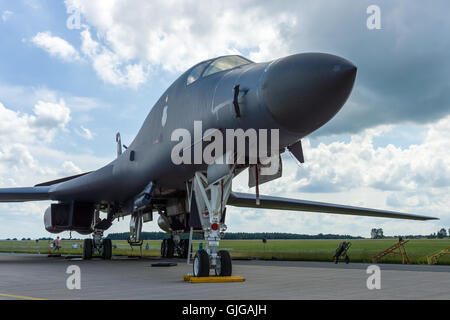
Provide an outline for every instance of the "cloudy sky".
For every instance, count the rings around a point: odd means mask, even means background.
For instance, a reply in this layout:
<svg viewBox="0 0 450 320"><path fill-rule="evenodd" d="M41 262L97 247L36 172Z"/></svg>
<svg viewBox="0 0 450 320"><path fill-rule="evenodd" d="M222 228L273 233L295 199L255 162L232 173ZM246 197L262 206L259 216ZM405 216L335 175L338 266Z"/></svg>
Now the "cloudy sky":
<svg viewBox="0 0 450 320"><path fill-rule="evenodd" d="M300 166L288 155L284 155L284 177L261 187L261 192L267 194L400 211L441 217L441 221L417 222L320 214L228 208L228 231L265 231L303 233L334 233L369 236L371 227L382 227L386 234L428 234L442 227L450 228L450 39L449 2L436 0L427 5L406 0L276 1L247 0L241 1L208 1L199 5L198 1L120 0L97 1L89 0L0 0L0 187L32 186L38 183L99 168L115 158L115 133L120 130L124 144L130 143L159 96L183 71L201 60L231 53L241 54L257 62L261 62L300 52L325 52L339 55L358 65L358 74L354 90L348 102L335 118L304 141L306 163ZM43 225L43 213L48 203L0 204L0 238L47 236ZM366 21L368 5L378 5L381 11L381 30L368 30ZM236 179L233 189L248 192L244 175ZM114 225L110 232L128 231L127 219ZM159 230L154 222L143 227L146 231Z"/></svg>

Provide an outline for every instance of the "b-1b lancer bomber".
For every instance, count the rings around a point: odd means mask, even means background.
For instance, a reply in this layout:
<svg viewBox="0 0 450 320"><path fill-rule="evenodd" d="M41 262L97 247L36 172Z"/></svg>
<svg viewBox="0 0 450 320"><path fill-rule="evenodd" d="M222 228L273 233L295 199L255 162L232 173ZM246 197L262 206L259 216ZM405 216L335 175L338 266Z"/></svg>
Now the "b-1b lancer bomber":
<svg viewBox="0 0 450 320"><path fill-rule="evenodd" d="M226 229L226 206L314 212L418 220L428 220L436 218L396 212L285 198L259 194L259 184L270 182L282 176L281 152L290 152L300 163L304 162L301 140L331 120L342 107L351 93L358 69L347 60L333 55L320 53L304 53L289 56L265 63L256 63L237 55L224 56L201 62L186 71L170 86L153 107L133 142L123 152L119 133L117 137L117 158L107 165L95 171L40 184L33 187L0 189L0 202L17 202L47 200L54 201L44 214L45 229L51 232L75 231L81 234L92 234L93 238L85 239L83 257L88 260L96 250L106 259L110 259L112 252L111 241L103 238L103 234L118 217L130 215L130 243L141 243L142 223L153 220L153 213L158 212L158 225L172 237L162 242L161 251L163 257L171 258L175 253L185 258L190 252L190 241L180 237L184 234L200 233L204 235L204 248L195 254L193 266L194 276L208 276L213 269L216 275L227 276L232 275L232 264L229 251L217 249ZM232 192L232 181L240 172L249 169L249 187L255 187L255 195ZM106 217L100 218L102 211Z"/></svg>

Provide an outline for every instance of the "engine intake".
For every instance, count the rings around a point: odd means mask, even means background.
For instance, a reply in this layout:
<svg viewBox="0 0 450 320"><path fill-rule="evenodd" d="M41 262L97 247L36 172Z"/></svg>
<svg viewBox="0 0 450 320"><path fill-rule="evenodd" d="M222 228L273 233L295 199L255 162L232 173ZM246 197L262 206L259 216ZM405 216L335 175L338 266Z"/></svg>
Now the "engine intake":
<svg viewBox="0 0 450 320"><path fill-rule="evenodd" d="M95 207L93 203L71 202L73 203L61 203L53 204L45 211L44 218L44 222L46 230L51 233L60 233L64 231L75 231L81 234L90 234L93 230L93 223Z"/></svg>

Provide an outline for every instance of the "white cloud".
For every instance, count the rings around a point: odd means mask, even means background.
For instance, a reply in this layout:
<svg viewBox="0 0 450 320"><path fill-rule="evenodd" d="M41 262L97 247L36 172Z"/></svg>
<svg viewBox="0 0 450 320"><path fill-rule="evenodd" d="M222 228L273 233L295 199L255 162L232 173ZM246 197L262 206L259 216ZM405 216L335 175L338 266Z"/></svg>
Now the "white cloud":
<svg viewBox="0 0 450 320"><path fill-rule="evenodd" d="M61 151L54 149L53 143L61 141L61 133L64 133L65 144L69 145L74 142L72 138L76 137L68 129L71 119L71 112L64 99L60 98L58 102L50 102L38 99L32 108L33 112L19 112L7 107L0 102L0 187L17 186L29 186L43 181L50 180L82 172L81 168L86 171L97 169L111 160L107 158L101 158L78 151ZM24 90L32 96L43 98L47 97L51 100L60 95L44 89L45 94L37 94L30 90ZM92 132L81 125L85 139L92 137ZM22 92L21 88L17 88L12 92ZM76 101L78 99L73 97L69 99ZM79 98L83 101L89 98ZM25 103L30 102L26 99Z"/></svg>
<svg viewBox="0 0 450 320"><path fill-rule="evenodd" d="M82 42L82 52L92 60L93 67L97 74L103 81L116 85L124 85L135 88L146 81L148 75L145 67L141 64L127 64L116 54L104 46L93 40L91 36L90 31L87 29L81 32Z"/></svg>
<svg viewBox="0 0 450 320"><path fill-rule="evenodd" d="M24 3L30 7L35 10L40 8L40 5L39 0L23 0Z"/></svg>
<svg viewBox="0 0 450 320"><path fill-rule="evenodd" d="M308 192L311 187L325 188L327 184L332 186L337 190L344 191L361 187L371 187L382 190L396 190L415 191L425 188L445 188L450 187L450 135L445 133L450 129L450 116L435 123L425 126L428 130L424 141L420 144L415 144L405 148L397 147L391 144L384 147L374 147L374 138L381 135L388 136L392 126L383 126L372 129L367 129L360 134L351 136L351 140L347 143L343 142L334 142L327 145L322 143L313 149L305 140L305 157L307 161L301 170L299 170L291 187Z"/></svg>
<svg viewBox="0 0 450 320"><path fill-rule="evenodd" d="M32 43L48 52L52 56L57 57L65 61L74 61L81 60L77 50L69 43L65 40L59 37L52 35L50 31L44 32L39 32L31 39Z"/></svg>
<svg viewBox="0 0 450 320"><path fill-rule="evenodd" d="M34 158L31 154L26 146L22 144L15 143L11 145L6 145L0 149L0 163L7 163L10 168L25 167L32 168L36 167L36 162Z"/></svg>
<svg viewBox="0 0 450 320"><path fill-rule="evenodd" d="M31 106L33 106L39 101L43 101L51 103L58 104L62 99L70 110L75 113L79 113L79 115L85 115L90 111L97 109L110 107L99 100L95 98L90 97L74 96L68 93L51 90L45 87L21 86L17 86L5 85L4 83L0 83L0 96L3 104L10 105L20 109L27 109Z"/></svg>
<svg viewBox="0 0 450 320"><path fill-rule="evenodd" d="M296 26L295 14L269 11L261 3L252 1L208 2L199 7L196 1L175 2L171 1L108 1L96 2L85 0L65 0L67 7L78 7L89 25L97 31L98 42L93 40L88 30L82 31L83 43L83 52L93 58L94 67L103 80L116 84L127 82L140 84L145 80L146 66L159 67L172 72L182 71L203 59L231 53L245 53L249 56L258 60L281 56L287 53L288 47L282 33L283 28ZM128 65L122 70L118 70L121 64ZM141 63L129 63L136 60Z"/></svg>
<svg viewBox="0 0 450 320"><path fill-rule="evenodd" d="M30 125L29 125L32 121L33 117L27 114L23 115L19 113L12 110L8 109L0 102L0 141L4 143L9 140L18 141L24 141L34 140L32 136L32 131Z"/></svg>
<svg viewBox="0 0 450 320"><path fill-rule="evenodd" d="M101 158L86 154L81 154L77 151L60 151L51 146L59 138L57 134L65 130L70 120L70 111L63 99L57 103L39 101L33 106L34 113L23 113L7 108L0 102L0 188L21 187L32 186L39 183L96 169L109 162L108 158ZM0 204L0 233L2 238L23 236L30 237L39 237L47 234L44 229L42 217L49 202L33 202L28 203ZM72 143L70 135L64 143ZM51 97L42 93L39 97ZM28 91L33 96L32 89Z"/></svg>
<svg viewBox="0 0 450 320"><path fill-rule="evenodd" d="M13 15L13 12L8 10L4 10L1 16L1 17L4 23L5 22Z"/></svg>
<svg viewBox="0 0 450 320"><path fill-rule="evenodd" d="M34 108L34 112L37 116L33 124L37 127L42 127L51 130L57 128L64 129L70 120L70 109L66 105L64 100L60 100L60 103L53 103L38 101Z"/></svg>
<svg viewBox="0 0 450 320"><path fill-rule="evenodd" d="M92 140L93 139L93 135L91 131L83 126L80 127L81 131L79 130L75 130L76 133L80 136L88 140Z"/></svg>
<svg viewBox="0 0 450 320"><path fill-rule="evenodd" d="M14 143L33 142L39 139L47 141L51 141L58 130L65 129L67 124L70 120L70 109L65 106L64 100L61 100L58 104L38 101L34 108L34 114L22 114L7 108L0 102L0 142L5 143Z"/></svg>
<svg viewBox="0 0 450 320"><path fill-rule="evenodd" d="M78 167L71 161L65 161L62 165L62 173L65 175L72 175L81 174L82 172L82 170Z"/></svg>

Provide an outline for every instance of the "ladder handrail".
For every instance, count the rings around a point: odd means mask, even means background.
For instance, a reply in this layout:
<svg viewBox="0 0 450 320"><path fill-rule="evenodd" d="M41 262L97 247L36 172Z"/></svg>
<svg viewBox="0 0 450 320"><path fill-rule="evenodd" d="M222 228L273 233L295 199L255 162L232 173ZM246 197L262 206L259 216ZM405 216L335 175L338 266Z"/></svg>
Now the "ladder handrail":
<svg viewBox="0 0 450 320"><path fill-rule="evenodd" d="M401 240L385 250L379 253L372 257L372 261L376 262L381 258L391 253L396 254L398 254L402 256L402 263L404 263L406 256L406 260L409 264L410 262L409 257L406 252L406 250L404 246L410 240ZM398 249L398 252L395 252L396 249Z"/></svg>
<svg viewBox="0 0 450 320"><path fill-rule="evenodd" d="M430 263L434 260L435 263L437 263L438 258L446 254L450 254L450 247L446 247L448 248L445 248L432 254L427 256L427 260L428 264L432 264Z"/></svg>
<svg viewBox="0 0 450 320"><path fill-rule="evenodd" d="M379 256L383 256L389 253L403 245L407 243L410 240L403 240L400 242L396 243L390 247L374 256L374 257Z"/></svg>

